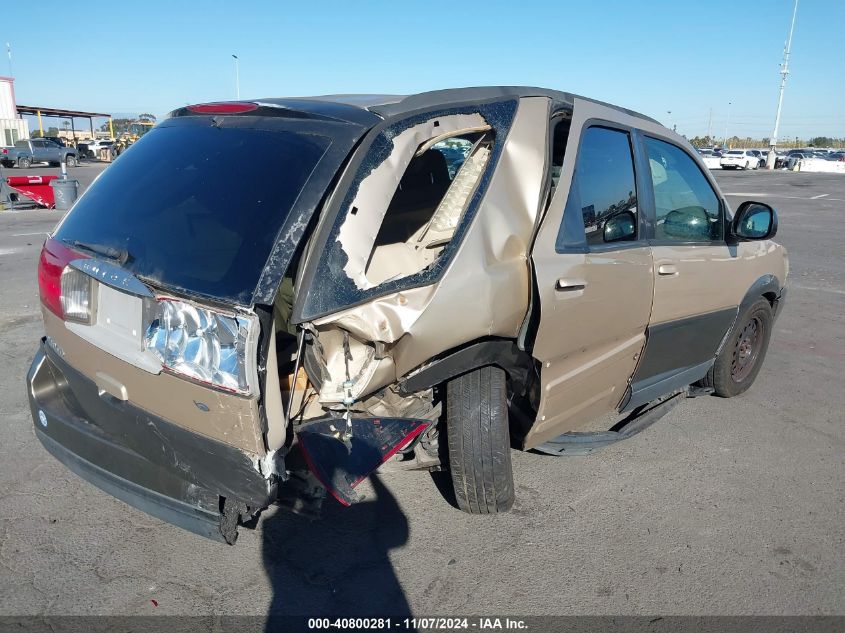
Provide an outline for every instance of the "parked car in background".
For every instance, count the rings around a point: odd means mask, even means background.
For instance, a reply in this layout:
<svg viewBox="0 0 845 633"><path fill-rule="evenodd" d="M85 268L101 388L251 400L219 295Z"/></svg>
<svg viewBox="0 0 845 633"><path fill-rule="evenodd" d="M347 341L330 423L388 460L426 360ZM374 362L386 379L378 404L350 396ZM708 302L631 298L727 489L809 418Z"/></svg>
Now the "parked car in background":
<svg viewBox="0 0 845 633"><path fill-rule="evenodd" d="M830 155L830 159L834 161L845 161L845 151L838 151L836 152L835 152Z"/></svg>
<svg viewBox="0 0 845 633"><path fill-rule="evenodd" d="M747 150L754 156L758 157L758 168L765 167L766 157L767 153L762 150L754 149L750 149L752 150Z"/></svg>
<svg viewBox="0 0 845 633"><path fill-rule="evenodd" d="M68 167L76 167L78 154L76 149L63 147L48 139L37 138L33 139L16 141L14 147L0 149L0 163L6 167L28 168L34 163L48 163L52 165L58 165L64 161Z"/></svg>
<svg viewBox="0 0 845 633"><path fill-rule="evenodd" d="M44 242L37 275L45 330L26 380L35 434L49 452L78 474L130 504L205 536L233 543L238 529L275 501L308 510L328 492L345 506L362 500L354 488L377 467L450 471L458 507L471 514L507 512L515 500L510 448L560 455L588 453L640 431L692 393L734 397L750 388L762 366L776 316L783 303L788 266L785 250L774 241L778 217L769 205L748 200L733 211L700 157L684 138L644 115L572 94L532 87L486 87L435 91L411 96L346 96L200 104L177 109L101 175ZM450 170L445 148L455 145L464 158Z"/></svg>
<svg viewBox="0 0 845 633"><path fill-rule="evenodd" d="M724 169L757 169L760 164L760 160L759 151L756 155L753 150L729 150L721 155L720 166Z"/></svg>
<svg viewBox="0 0 845 633"><path fill-rule="evenodd" d="M108 139L95 139L78 143L78 148L81 156L88 158L100 158L100 150L104 149L108 149L110 150L114 143L114 140Z"/></svg>

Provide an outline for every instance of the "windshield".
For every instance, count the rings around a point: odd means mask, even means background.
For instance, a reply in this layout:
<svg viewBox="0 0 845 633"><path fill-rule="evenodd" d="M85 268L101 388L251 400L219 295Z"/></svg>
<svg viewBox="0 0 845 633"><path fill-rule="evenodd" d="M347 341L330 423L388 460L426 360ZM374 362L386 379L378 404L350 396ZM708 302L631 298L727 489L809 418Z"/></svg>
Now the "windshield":
<svg viewBox="0 0 845 633"><path fill-rule="evenodd" d="M331 143L328 137L294 132L218 127L211 124L157 127L134 145L98 178L59 227L54 237L68 244L96 245L99 252L121 253L121 265L143 279L169 287L244 305L248 304L281 227L307 180Z"/></svg>

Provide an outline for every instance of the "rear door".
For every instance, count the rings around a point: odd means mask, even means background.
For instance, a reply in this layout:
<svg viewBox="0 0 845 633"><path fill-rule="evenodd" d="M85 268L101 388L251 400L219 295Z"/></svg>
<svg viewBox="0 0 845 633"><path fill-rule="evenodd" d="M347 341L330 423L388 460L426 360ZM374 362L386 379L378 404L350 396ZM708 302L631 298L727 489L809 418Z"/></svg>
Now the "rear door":
<svg viewBox="0 0 845 633"><path fill-rule="evenodd" d="M537 419L525 441L526 449L581 426L592 419L613 410L621 402L642 350L651 308L653 290L652 257L641 223L638 194L643 182L638 182L634 157L634 131L625 125L589 116L611 115L619 119L619 113L599 105L577 100L560 180L538 234L532 254L540 303L540 319L532 354L542 363L540 400Z"/></svg>

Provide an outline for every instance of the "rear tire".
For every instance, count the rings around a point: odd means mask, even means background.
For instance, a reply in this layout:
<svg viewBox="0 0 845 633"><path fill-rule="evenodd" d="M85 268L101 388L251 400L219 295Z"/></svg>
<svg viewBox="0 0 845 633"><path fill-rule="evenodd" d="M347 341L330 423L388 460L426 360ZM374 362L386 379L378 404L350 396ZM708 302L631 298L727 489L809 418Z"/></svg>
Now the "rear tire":
<svg viewBox="0 0 845 633"><path fill-rule="evenodd" d="M736 396L746 391L753 383L762 366L771 336L773 321L772 307L766 299L761 297L743 311L738 317L735 325L710 371L698 384L704 387L712 387L716 395L727 398Z"/></svg>
<svg viewBox="0 0 845 633"><path fill-rule="evenodd" d="M19 159L17 164L18 168L29 168L31 165L31 160L28 158L24 157Z"/></svg>
<svg viewBox="0 0 845 633"><path fill-rule="evenodd" d="M514 486L511 461L507 401L507 388L505 372L497 367L482 367L451 380L447 385L447 432L449 465L457 503L460 509L471 514L493 514L510 510L514 501Z"/></svg>

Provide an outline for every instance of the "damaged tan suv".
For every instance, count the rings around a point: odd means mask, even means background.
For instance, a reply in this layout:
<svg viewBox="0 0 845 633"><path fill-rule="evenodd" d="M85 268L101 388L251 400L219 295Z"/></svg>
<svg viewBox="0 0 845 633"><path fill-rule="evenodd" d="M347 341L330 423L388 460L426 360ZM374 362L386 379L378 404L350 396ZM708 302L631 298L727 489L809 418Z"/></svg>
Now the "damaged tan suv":
<svg viewBox="0 0 845 633"><path fill-rule="evenodd" d="M733 214L697 154L684 139L643 115L566 93L536 88L494 87L437 91L408 97L356 96L274 99L193 105L175 111L104 172L59 224L42 249L38 278L46 332L26 380L36 433L49 452L81 476L127 503L199 534L234 543L238 528L274 502L301 512L316 512L327 491L344 505L357 501L356 485L375 469L450 470L459 508L471 513L506 512L514 501L510 448L561 455L588 453L643 429L684 397L708 393L729 397L748 389L760 369L783 294L788 267L785 250L774 242L777 216L765 203L745 202Z"/></svg>

